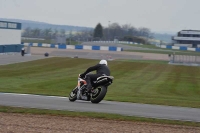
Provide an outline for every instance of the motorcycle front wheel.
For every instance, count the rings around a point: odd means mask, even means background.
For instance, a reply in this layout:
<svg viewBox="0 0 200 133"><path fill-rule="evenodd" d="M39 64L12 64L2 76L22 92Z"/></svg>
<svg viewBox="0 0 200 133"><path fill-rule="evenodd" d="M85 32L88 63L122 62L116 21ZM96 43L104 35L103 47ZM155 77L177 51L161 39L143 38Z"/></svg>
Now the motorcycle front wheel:
<svg viewBox="0 0 200 133"><path fill-rule="evenodd" d="M77 100L77 97L78 87L75 87L71 92L69 95L69 101L73 102Z"/></svg>
<svg viewBox="0 0 200 133"><path fill-rule="evenodd" d="M107 87L103 86L99 86L97 87L92 91L91 98L91 102L94 103L98 103L102 101L105 96L107 92Z"/></svg>

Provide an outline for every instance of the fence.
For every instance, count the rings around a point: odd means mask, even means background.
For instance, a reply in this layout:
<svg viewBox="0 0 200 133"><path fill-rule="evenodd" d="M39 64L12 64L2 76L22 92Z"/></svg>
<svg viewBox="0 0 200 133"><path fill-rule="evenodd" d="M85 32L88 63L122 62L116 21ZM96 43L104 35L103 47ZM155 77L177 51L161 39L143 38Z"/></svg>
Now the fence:
<svg viewBox="0 0 200 133"><path fill-rule="evenodd" d="M200 56L185 55L178 55L172 54L170 59L170 63L186 64L196 64L200 65Z"/></svg>
<svg viewBox="0 0 200 133"><path fill-rule="evenodd" d="M135 42L123 41L94 41L92 42L105 43L112 43L125 44L132 44L139 45L143 45L143 44Z"/></svg>
<svg viewBox="0 0 200 133"><path fill-rule="evenodd" d="M120 47L110 46L95 46L79 45L71 45L59 44L61 45L50 44L34 43L23 43L24 46L28 46L43 47L55 48L62 49L69 49L84 50L97 50L112 51L122 51L124 50Z"/></svg>

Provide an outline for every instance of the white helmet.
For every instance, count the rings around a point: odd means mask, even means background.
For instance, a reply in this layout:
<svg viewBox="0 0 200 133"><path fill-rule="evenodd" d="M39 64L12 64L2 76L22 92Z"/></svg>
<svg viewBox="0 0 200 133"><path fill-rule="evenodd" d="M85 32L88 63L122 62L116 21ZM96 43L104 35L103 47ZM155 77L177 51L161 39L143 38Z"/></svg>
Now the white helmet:
<svg viewBox="0 0 200 133"><path fill-rule="evenodd" d="M98 63L100 64L104 64L107 65L107 61L106 60L102 60Z"/></svg>

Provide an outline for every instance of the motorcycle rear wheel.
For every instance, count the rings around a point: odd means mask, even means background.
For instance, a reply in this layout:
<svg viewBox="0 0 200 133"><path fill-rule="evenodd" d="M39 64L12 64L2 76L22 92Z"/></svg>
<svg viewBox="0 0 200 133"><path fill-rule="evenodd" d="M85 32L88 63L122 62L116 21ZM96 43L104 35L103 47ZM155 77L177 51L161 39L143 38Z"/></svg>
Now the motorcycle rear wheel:
<svg viewBox="0 0 200 133"><path fill-rule="evenodd" d="M92 93L91 98L91 102L94 103L98 103L102 101L105 96L107 92L107 87L103 86L99 86L95 88Z"/></svg>

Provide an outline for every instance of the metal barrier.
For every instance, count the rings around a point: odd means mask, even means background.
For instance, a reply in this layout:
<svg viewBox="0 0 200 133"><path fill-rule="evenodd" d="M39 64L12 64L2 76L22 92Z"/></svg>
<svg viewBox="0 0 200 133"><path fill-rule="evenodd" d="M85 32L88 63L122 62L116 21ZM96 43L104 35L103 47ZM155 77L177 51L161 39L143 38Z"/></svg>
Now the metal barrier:
<svg viewBox="0 0 200 133"><path fill-rule="evenodd" d="M24 46L20 44L11 44L9 45L0 45L0 53L9 53L20 52L22 47Z"/></svg>
<svg viewBox="0 0 200 133"><path fill-rule="evenodd" d="M173 54L169 57L171 57L170 60L171 63L179 63L194 64L200 64L200 56L188 55L177 55Z"/></svg>

